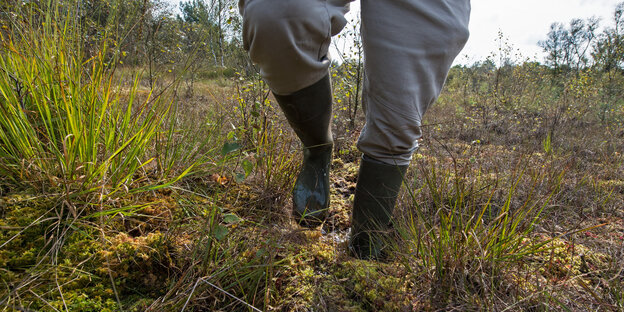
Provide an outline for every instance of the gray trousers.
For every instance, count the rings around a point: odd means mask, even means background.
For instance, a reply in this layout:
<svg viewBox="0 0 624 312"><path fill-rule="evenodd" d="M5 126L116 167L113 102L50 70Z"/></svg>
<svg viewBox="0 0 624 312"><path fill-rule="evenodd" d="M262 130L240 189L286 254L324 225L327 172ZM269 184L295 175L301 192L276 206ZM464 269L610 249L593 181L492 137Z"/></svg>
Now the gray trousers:
<svg viewBox="0 0 624 312"><path fill-rule="evenodd" d="M364 154L388 164L407 165L418 146L418 140L421 136L421 120L427 109L439 96L451 64L467 41L470 10L470 0L361 0L361 33L364 52L364 63L365 75L363 93L363 104L366 120L358 141L358 147ZM311 85L318 81L326 75L330 64L327 55L332 36L338 34L347 23L344 17L352 0L239 0L239 8L243 18L243 40L245 49L249 51L250 57L273 92L284 95L292 93Z"/></svg>

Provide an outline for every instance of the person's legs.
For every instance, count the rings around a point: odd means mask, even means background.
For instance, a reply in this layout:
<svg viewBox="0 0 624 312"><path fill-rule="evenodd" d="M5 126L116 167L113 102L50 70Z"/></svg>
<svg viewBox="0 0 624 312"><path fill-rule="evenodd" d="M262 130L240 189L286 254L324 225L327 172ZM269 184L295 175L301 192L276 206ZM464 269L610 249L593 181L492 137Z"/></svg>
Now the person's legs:
<svg viewBox="0 0 624 312"><path fill-rule="evenodd" d="M360 258L383 258L383 235L389 228L390 218L404 174L421 137L421 120L426 110L438 97L453 61L463 47L468 37L468 26L470 7L470 0L361 0L362 32L365 60L365 77L363 93L363 103L367 122L358 141L358 147L363 154L356 191L352 222L351 250Z"/></svg>
<svg viewBox="0 0 624 312"><path fill-rule="evenodd" d="M243 19L243 36L245 48L249 51L251 59L258 67L261 75L269 86L289 122L304 146L304 161L293 190L293 213L299 224L308 227L315 227L324 221L329 204L329 169L331 161L333 141L330 128L332 96L330 80L328 74L329 61L327 57L331 36L336 34L347 24L344 15L347 11L350 0L240 0L239 6Z"/></svg>

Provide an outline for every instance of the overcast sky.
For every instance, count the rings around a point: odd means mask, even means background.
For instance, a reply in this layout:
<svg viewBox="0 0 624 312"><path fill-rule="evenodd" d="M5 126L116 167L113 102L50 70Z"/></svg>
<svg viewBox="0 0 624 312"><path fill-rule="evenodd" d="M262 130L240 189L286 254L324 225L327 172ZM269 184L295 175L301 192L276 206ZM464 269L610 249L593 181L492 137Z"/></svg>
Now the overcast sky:
<svg viewBox="0 0 624 312"><path fill-rule="evenodd" d="M500 30L508 42L518 49L523 58L529 58L539 61L543 61L542 49L537 46L537 42L546 38L550 25L554 22L562 22L566 25L572 18L581 18L585 19L594 16L602 18L601 25L612 25L612 16L616 5L624 0L484 0L473 0L470 27L471 36L465 48L457 59L455 63L470 64L482 60L499 48L496 40ZM350 15L357 16L359 9L359 1L352 4Z"/></svg>
<svg viewBox="0 0 624 312"><path fill-rule="evenodd" d="M523 56L532 58L537 57L538 62L544 60L541 48L537 46L537 42L546 38L550 25L554 22L562 22L566 24L573 18L581 18L585 19L594 16L602 18L601 25L612 25L612 18L615 7L621 0L525 0L521 1L503 0L473 0L472 5L472 10L470 26L471 37L462 54L469 58L483 59L489 54L497 49L496 39L499 29L513 46L518 49Z"/></svg>

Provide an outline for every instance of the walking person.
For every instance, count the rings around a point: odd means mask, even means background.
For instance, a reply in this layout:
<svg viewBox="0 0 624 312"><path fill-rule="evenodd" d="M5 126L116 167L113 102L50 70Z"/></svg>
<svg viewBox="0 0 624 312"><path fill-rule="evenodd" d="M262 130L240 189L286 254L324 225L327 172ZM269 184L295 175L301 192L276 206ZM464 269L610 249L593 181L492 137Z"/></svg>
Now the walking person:
<svg viewBox="0 0 624 312"><path fill-rule="evenodd" d="M352 215L352 226L349 247L354 256L363 259L383 259L386 255L386 239L391 226L391 215L406 171L421 136L421 120L427 109L438 97L452 63L467 41L470 10L470 0L361 0L361 33L364 55L363 106L366 122L356 145L363 154L359 170ZM243 41L252 61L258 68L303 146L303 164L293 190L293 215L301 226L316 227L324 221L329 207L329 171L332 155L333 140L331 132L332 94L328 71L330 62L327 56L331 38L342 30L347 22L344 16L348 11L351 0L239 0L239 7L243 20Z"/></svg>

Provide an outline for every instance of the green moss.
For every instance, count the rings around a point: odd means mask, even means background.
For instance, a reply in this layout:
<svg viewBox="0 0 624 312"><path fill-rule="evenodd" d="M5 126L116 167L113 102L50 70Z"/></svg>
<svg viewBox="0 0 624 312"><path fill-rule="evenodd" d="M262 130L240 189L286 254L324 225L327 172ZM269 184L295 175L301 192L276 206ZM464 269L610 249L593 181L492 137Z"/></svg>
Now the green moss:
<svg viewBox="0 0 624 312"><path fill-rule="evenodd" d="M559 238L555 238L545 246L545 250L534 255L531 262L526 263L527 269L538 274L530 275L528 281L526 276L522 276L512 272L508 274L511 280L523 290L530 293L538 290L535 286L535 281L539 281L539 284L546 285L566 285L580 290L588 286L598 288L607 286L596 276L597 272L603 272L607 271L613 259L605 254L594 251L582 244L575 244ZM536 243L541 242L549 237L542 237L534 239Z"/></svg>
<svg viewBox="0 0 624 312"><path fill-rule="evenodd" d="M8 241L0 251L0 267L4 268L0 273L0 279L7 281L10 285L18 279L24 276L29 269L36 264L46 243L46 229L53 222L49 220L38 222L34 222L38 219L44 219L46 211L52 206L53 200L49 198L35 197L28 194L14 194L0 199L0 242L4 243Z"/></svg>
<svg viewBox="0 0 624 312"><path fill-rule="evenodd" d="M396 266L358 260L352 260L338 264L335 268L335 275L340 280L345 280L344 288L350 298L354 298L365 310L369 310L398 311L411 306L406 296L408 292L408 284L405 278L405 273Z"/></svg>
<svg viewBox="0 0 624 312"><path fill-rule="evenodd" d="M119 234L109 237L95 227L76 222L69 231L65 232L62 241L51 235L59 235L54 229L57 212L54 206L59 202L54 198L34 197L24 193L0 198L0 242L8 242L0 251L0 279L4 282L4 290L12 290L28 277L36 276L38 280L27 287L33 292L25 291L20 293L19 297L22 303L29 302L28 309L46 311L54 309L76 311L116 311L120 308L115 295L116 291L126 309L161 295L170 281L172 260L172 254L180 254L175 250L173 241L168 240L159 232L151 233L137 237L131 237L126 234ZM164 215L162 211L171 209L164 203L154 206L148 206L160 216ZM53 246L60 249L53 253L55 258L47 258L47 250ZM125 224L113 221L109 226L118 226ZM57 208L62 213L69 213L65 208ZM111 285L111 276L115 284Z"/></svg>
<svg viewBox="0 0 624 312"><path fill-rule="evenodd" d="M120 310L118 305L112 298L105 299L98 297L90 297L86 294L81 292L66 292L63 297L65 301L59 300L49 302L50 305L58 310L65 310L65 303L67 307L67 310L71 311L82 312L98 311L107 312ZM52 310L47 307L43 306L43 310Z"/></svg>
<svg viewBox="0 0 624 312"><path fill-rule="evenodd" d="M160 296L169 282L170 275L169 271L174 263L170 256L174 251L173 242L166 239L162 233L158 232L136 237L132 237L123 232L107 239L107 244L100 249L95 258L101 265L94 270L98 275L104 277L109 276L114 280L119 292L126 294L133 293L137 291L146 296Z"/></svg>

